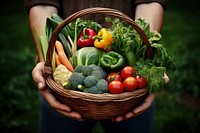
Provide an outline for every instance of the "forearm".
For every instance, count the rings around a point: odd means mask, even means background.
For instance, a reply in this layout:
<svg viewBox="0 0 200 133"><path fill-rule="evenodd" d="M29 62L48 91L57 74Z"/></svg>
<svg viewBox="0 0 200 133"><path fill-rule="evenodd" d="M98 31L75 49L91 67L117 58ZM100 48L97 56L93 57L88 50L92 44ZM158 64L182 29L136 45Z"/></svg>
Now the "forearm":
<svg viewBox="0 0 200 133"><path fill-rule="evenodd" d="M42 33L42 27L45 26L46 22L46 18L51 16L53 13L57 13L57 9L55 7L49 6L35 6L31 8L29 14L29 21L30 27L32 34L34 42L38 57L38 61L43 61L42 55L37 42L34 32L34 28L35 28L39 35L39 37Z"/></svg>
<svg viewBox="0 0 200 133"><path fill-rule="evenodd" d="M155 30L159 32L161 32L163 21L164 9L159 3L153 2L152 3L142 4L137 5L135 15L136 20L138 18L142 18L147 20L150 25L151 30Z"/></svg>

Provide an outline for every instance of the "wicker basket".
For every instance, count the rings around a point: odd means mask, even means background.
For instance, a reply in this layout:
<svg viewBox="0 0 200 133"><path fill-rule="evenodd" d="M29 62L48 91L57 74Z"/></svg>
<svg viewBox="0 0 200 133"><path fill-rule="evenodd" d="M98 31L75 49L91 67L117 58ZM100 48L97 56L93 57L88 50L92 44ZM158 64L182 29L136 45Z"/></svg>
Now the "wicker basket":
<svg viewBox="0 0 200 133"><path fill-rule="evenodd" d="M120 94L107 94L109 93L101 94L93 94L82 92L71 90L64 89L61 85L57 83L53 80L52 71L52 67L51 65L53 53L55 46L55 42L57 39L59 33L65 25L66 25L80 17L91 14L100 14L109 15L115 17L117 17L122 20L128 23L138 32L147 48L147 52L146 54L147 58L151 58L152 54L151 46L145 34L139 26L129 17L121 12L120 11L108 8L89 8L77 12L66 18L62 23L58 25L54 31L50 41L45 64L45 76L47 84L52 91L55 95L57 99L61 101L63 103L70 106L72 109L78 112L86 119L100 120L107 119L111 119L116 117L116 116L125 114L128 111L133 109L141 103L145 97L148 92L148 89L139 89L131 92L127 92Z"/></svg>

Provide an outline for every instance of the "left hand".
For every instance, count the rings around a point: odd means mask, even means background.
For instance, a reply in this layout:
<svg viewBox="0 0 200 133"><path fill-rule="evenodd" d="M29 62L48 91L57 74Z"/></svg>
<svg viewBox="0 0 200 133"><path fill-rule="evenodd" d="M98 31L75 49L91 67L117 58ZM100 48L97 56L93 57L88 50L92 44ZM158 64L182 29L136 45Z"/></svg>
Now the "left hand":
<svg viewBox="0 0 200 133"><path fill-rule="evenodd" d="M113 121L120 122L126 119L128 119L136 116L142 113L149 108L152 104L157 94L153 94L153 93L147 96L142 104L134 109L134 110L131 111L126 113L125 115L121 116L119 116L113 119Z"/></svg>
<svg viewBox="0 0 200 133"><path fill-rule="evenodd" d="M65 116L73 119L78 121L82 121L84 120L81 115L77 112L72 110L69 106L58 101L56 98L49 89L47 85L46 84L45 79L43 75L44 75L44 62L41 62L37 64L33 70L32 73L33 80L37 86L41 94L44 98L49 104L49 105L60 113Z"/></svg>

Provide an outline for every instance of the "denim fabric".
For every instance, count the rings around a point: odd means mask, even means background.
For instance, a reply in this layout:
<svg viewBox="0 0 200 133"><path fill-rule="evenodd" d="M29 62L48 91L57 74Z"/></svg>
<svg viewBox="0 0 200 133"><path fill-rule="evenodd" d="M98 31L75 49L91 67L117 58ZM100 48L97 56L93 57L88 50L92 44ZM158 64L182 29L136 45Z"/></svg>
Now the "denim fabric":
<svg viewBox="0 0 200 133"><path fill-rule="evenodd" d="M90 133L95 125L97 121L88 120L81 122L67 118L57 112L57 111L50 107L48 103L40 96L41 113L40 116L40 133ZM109 120L105 120L101 121L100 122L106 133L151 133L153 118L153 109L154 105L152 105L152 107L142 114L134 118L130 119L120 122L113 122Z"/></svg>
<svg viewBox="0 0 200 133"><path fill-rule="evenodd" d="M101 122L103 127L106 132L107 133L150 133L152 132L153 122L153 113L154 103L148 110L143 113L139 115L134 118L126 120L123 121L118 123L118 122L107 121L103 121Z"/></svg>

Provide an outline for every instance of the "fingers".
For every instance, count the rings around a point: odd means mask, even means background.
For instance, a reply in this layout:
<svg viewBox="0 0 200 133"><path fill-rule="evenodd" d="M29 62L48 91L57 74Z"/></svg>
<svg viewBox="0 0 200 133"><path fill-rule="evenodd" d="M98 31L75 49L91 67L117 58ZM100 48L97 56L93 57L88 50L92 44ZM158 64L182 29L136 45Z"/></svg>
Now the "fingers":
<svg viewBox="0 0 200 133"><path fill-rule="evenodd" d="M80 114L76 112L72 111L73 112L68 112L61 110L57 110L58 112L69 118L71 118L78 121L84 121L84 120Z"/></svg>
<svg viewBox="0 0 200 133"><path fill-rule="evenodd" d="M157 94L151 94L147 96L142 104L133 110L133 114L136 115L137 115L143 112L149 108L152 104Z"/></svg>
<svg viewBox="0 0 200 133"><path fill-rule="evenodd" d="M47 89L43 89L45 90L40 90L41 95L43 96L50 105L52 107L58 110L61 110L70 112L71 110L72 109L68 106L59 102L60 101L57 101L53 94Z"/></svg>
<svg viewBox="0 0 200 133"><path fill-rule="evenodd" d="M138 115L142 113L149 108L150 108L150 107L152 104L157 94L157 93L155 94L151 94L145 98L144 102L139 106L134 109L133 111L129 112L128 112L123 116L119 116L114 119L113 120L113 121L118 122L122 121L126 119L129 119Z"/></svg>
<svg viewBox="0 0 200 133"><path fill-rule="evenodd" d="M43 96L50 105L53 109L54 108L60 113L67 117L71 118L75 120L82 121L84 120L80 114L78 112L72 111L70 107L57 101L53 94L47 89L42 89L44 90L40 90L41 95Z"/></svg>
<svg viewBox="0 0 200 133"><path fill-rule="evenodd" d="M128 118L134 117L142 113L149 108L150 108L150 107L152 104L157 94L158 93L152 94L154 93L151 94L147 96L142 104L134 109L132 112L129 112L125 114L125 119L130 119ZM169 82L169 78L166 73L164 73L164 77L163 78L165 79L165 83L168 83ZM119 120L121 119L119 118L118 118Z"/></svg>
<svg viewBox="0 0 200 133"><path fill-rule="evenodd" d="M41 63L38 63L35 67L32 72L32 76L33 80L37 86L39 90L40 89L44 89L46 84L45 81L44 76L43 78L44 66L44 62L39 62Z"/></svg>
<svg viewBox="0 0 200 133"><path fill-rule="evenodd" d="M124 116L119 116L116 118L112 119L112 121L119 122L123 121L124 120L125 120Z"/></svg>
<svg viewBox="0 0 200 133"><path fill-rule="evenodd" d="M135 116L133 113L134 112L128 112L127 114L126 112L125 118L127 119L131 118Z"/></svg>
<svg viewBox="0 0 200 133"><path fill-rule="evenodd" d="M43 76L44 70L44 62L39 62L41 63L38 63L35 67L32 72L32 77L34 81L39 89L41 94L46 100L50 105L51 107L56 109L59 113L63 114L63 115L68 117L79 121L83 121L84 120L81 115L77 112L72 111L70 107L57 101L53 94L47 89L49 88L45 88L46 82L45 84L45 80Z"/></svg>

